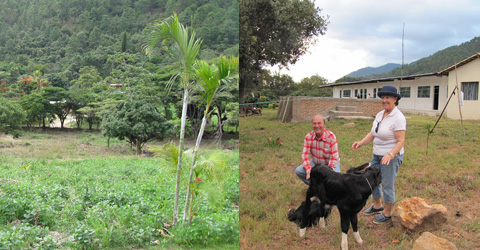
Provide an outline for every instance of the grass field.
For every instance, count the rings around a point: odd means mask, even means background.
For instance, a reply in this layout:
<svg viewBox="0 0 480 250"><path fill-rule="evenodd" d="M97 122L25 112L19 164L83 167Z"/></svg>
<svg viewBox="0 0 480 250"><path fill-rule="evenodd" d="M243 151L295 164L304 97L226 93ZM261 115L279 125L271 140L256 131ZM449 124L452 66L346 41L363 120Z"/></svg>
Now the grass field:
<svg viewBox="0 0 480 250"><path fill-rule="evenodd" d="M166 160L151 154L136 156L126 143L116 140L111 140L111 146L107 149L106 140L97 132L52 129L45 132L27 132L17 140L4 135L0 139L0 249L200 249L238 249L238 182L239 178L238 171L239 159L238 150L223 150L205 142L202 152L205 156L220 153L222 160L226 162L224 172L226 177L218 182L222 194L225 199L215 206L210 205L205 196L199 196L200 204L191 226L181 225L172 226L176 167ZM182 192L180 196L180 219L183 214L183 205L189 162L185 161L182 180ZM202 176L206 186L209 181L207 176ZM151 144L163 144L159 142Z"/></svg>
<svg viewBox="0 0 480 250"><path fill-rule="evenodd" d="M305 134L312 130L312 123L282 123L276 120L276 111L264 110L263 116L240 117L240 249L339 249L341 240L341 234L338 210L334 209L328 220L326 229L314 228L307 231L306 239L299 238L297 226L286 219L288 208L297 208L304 199L307 186L294 174L294 169L301 164L301 153ZM464 121L466 136L463 135L460 121L449 120L442 118L429 139L429 147L427 156L427 135L426 124L434 124L438 117L407 115L407 125L404 161L400 168L396 184L396 201L412 197L423 197L435 204L442 204L448 209L447 222L432 233L453 242L460 249L480 249L480 200L477 196L480 192L480 121ZM354 249L410 249L421 233L408 231L389 225L374 225L372 217L359 214L359 232L365 242L363 246L357 246L349 230L349 248ZM370 129L372 121L360 120L340 120L327 123L327 128L334 132L338 138L341 163L341 171L345 172L348 168L369 162L371 158L372 144L362 147L354 153L351 149L352 142L362 139ZM281 146L273 142L278 138L284 141ZM370 197L367 206L373 202Z"/></svg>

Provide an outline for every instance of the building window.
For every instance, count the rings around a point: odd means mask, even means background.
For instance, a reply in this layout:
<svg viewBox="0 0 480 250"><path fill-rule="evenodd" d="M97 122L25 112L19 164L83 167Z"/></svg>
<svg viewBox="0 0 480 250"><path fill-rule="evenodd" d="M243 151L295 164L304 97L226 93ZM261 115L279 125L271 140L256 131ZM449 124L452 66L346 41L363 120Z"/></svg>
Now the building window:
<svg viewBox="0 0 480 250"><path fill-rule="evenodd" d="M351 97L351 90L344 90L343 93L343 97Z"/></svg>
<svg viewBox="0 0 480 250"><path fill-rule="evenodd" d="M377 90L375 87L373 90L373 98L377 98Z"/></svg>
<svg viewBox="0 0 480 250"><path fill-rule="evenodd" d="M358 89L355 89L355 96L353 96L358 98Z"/></svg>
<svg viewBox="0 0 480 250"><path fill-rule="evenodd" d="M410 94L411 88L409 87L400 87L400 94L402 98L410 98Z"/></svg>
<svg viewBox="0 0 480 250"><path fill-rule="evenodd" d="M342 98L342 90L340 90L339 98Z"/></svg>
<svg viewBox="0 0 480 250"><path fill-rule="evenodd" d="M479 82L462 82L462 90L464 93L464 100L478 100L478 96Z"/></svg>
<svg viewBox="0 0 480 250"><path fill-rule="evenodd" d="M430 86L419 86L418 89L418 97L421 98L430 98Z"/></svg>

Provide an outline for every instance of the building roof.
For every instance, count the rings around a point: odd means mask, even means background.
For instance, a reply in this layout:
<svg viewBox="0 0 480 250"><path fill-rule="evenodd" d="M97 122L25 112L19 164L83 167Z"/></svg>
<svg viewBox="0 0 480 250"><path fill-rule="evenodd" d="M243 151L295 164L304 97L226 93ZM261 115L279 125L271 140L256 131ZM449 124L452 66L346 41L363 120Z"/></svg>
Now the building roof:
<svg viewBox="0 0 480 250"><path fill-rule="evenodd" d="M319 86L322 87L331 87L348 85L352 85L370 83L388 82L392 82L395 80L413 80L420 77L430 76L434 76L439 74L437 73L425 73L427 74L422 74L403 76L404 77L398 76L394 77L382 78L374 79L364 80L349 82L337 83Z"/></svg>
<svg viewBox="0 0 480 250"><path fill-rule="evenodd" d="M446 75L451 71L457 68L474 60L478 58L480 58L480 52L479 52L475 54L454 65L451 66L439 72L438 74L442 75Z"/></svg>

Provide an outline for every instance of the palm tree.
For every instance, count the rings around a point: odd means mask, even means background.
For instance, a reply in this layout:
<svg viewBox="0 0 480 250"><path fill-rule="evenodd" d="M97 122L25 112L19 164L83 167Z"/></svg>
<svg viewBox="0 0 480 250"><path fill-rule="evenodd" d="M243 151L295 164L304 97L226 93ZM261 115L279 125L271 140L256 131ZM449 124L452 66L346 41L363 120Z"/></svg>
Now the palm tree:
<svg viewBox="0 0 480 250"><path fill-rule="evenodd" d="M183 86L184 90L183 104L182 111L180 137L178 146L179 150L177 166L176 187L175 191L174 214L173 224L176 224L178 216L178 201L182 159L187 109L188 103L190 80L191 77L194 72L194 64L200 49L201 43L201 39L195 39L195 32L191 31L189 36L189 30L180 23L176 14L174 12L173 16L161 21L155 21L147 30L147 44L143 45L143 49L147 55L151 55L154 47L161 41L163 46L167 40L173 41L172 46L162 48L167 49L176 60L176 67L177 75L170 80L171 85L176 78L176 77L180 77L180 81Z"/></svg>
<svg viewBox="0 0 480 250"><path fill-rule="evenodd" d="M198 134L193 154L192 164L190 170L189 179L187 187L186 199L183 220L186 221L190 200L190 190L192 183L193 171L195 166L199 148L204 131L207 119L211 114L210 107L214 97L221 86L222 82L229 80L233 76L234 76L238 69L238 58L233 57L229 58L223 56L216 65L210 65L203 61L198 62L196 72L195 70L197 81L201 87L201 96L203 100L201 104L205 103L205 110L201 125L200 131ZM192 215L189 215L189 223L191 223Z"/></svg>

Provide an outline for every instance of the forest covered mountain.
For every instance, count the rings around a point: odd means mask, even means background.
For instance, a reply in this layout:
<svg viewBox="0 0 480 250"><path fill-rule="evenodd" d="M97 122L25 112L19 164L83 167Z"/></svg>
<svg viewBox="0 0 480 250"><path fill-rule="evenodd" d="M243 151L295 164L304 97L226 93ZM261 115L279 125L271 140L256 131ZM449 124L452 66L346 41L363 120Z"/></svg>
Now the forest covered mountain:
<svg viewBox="0 0 480 250"><path fill-rule="evenodd" d="M367 67L357 70L346 75L348 77L363 77L368 76L374 74L380 74L389 72L394 69L401 66L401 64L389 63L379 67Z"/></svg>
<svg viewBox="0 0 480 250"><path fill-rule="evenodd" d="M451 66L471 56L476 53L480 52L480 37L476 37L471 40L463 43L459 45L452 46L437 52L432 55L418 60L409 64L404 65L404 75L410 75L428 73L433 73L438 72ZM401 76L401 68L397 68L384 75L387 76Z"/></svg>
<svg viewBox="0 0 480 250"><path fill-rule="evenodd" d="M412 75L438 72L455 64L471 56L476 53L480 52L480 37L476 37L471 40L462 44L449 47L439 51L427 57L425 57L409 64L404 65L404 69L403 75ZM357 80L364 79L370 79L399 76L402 74L401 67L398 67L386 73L378 74L373 74L362 76L356 76ZM341 79L345 79L352 80L353 75L349 79L350 74Z"/></svg>
<svg viewBox="0 0 480 250"><path fill-rule="evenodd" d="M238 55L238 0L110 0L2 0L0 4L0 82L12 83L18 80L21 76L38 70L50 78L61 78L67 82L77 79L81 68L88 66L95 67L104 79L112 70L112 64L107 62L110 56L124 51L133 54L141 54L142 32L147 25L157 19L165 18L176 12L181 22L187 26L191 26L203 41L200 59L206 60L223 55ZM161 63L164 58L156 58L155 64Z"/></svg>

